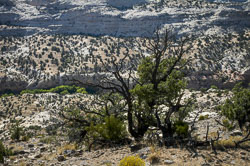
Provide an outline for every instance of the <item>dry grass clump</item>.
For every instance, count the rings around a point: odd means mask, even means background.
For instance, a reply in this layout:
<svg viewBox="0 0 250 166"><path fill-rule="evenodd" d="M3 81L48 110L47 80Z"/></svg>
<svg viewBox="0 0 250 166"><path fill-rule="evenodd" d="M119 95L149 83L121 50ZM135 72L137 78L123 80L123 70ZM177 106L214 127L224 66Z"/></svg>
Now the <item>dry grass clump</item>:
<svg viewBox="0 0 250 166"><path fill-rule="evenodd" d="M27 166L28 164L27 165L25 161L21 161L18 165L21 166Z"/></svg>
<svg viewBox="0 0 250 166"><path fill-rule="evenodd" d="M63 152L67 150L76 150L77 148L76 144L66 144L62 146L57 148L55 153L51 153L47 155L44 156L43 159L49 161L53 160L55 158L59 155L63 155Z"/></svg>
<svg viewBox="0 0 250 166"><path fill-rule="evenodd" d="M65 150L76 150L77 148L76 144L66 144L58 148L57 149L57 154L58 154L62 155Z"/></svg>
<svg viewBox="0 0 250 166"><path fill-rule="evenodd" d="M155 164L160 163L161 154L159 150L155 149L157 148L153 146L150 147L151 153L151 155L150 153L147 160L151 163L149 164Z"/></svg>
<svg viewBox="0 0 250 166"><path fill-rule="evenodd" d="M224 149L225 148L233 148L237 145L235 143L242 140L243 137L241 136L230 136L229 139L226 139L220 140L217 142L215 142L215 147ZM239 145L242 147L249 148L250 146L250 141L245 141L247 142L243 142L242 144Z"/></svg>
<svg viewBox="0 0 250 166"><path fill-rule="evenodd" d="M49 136L47 137L41 138L40 141L41 143L52 144L50 143L55 143L56 141L56 136Z"/></svg>
<svg viewBox="0 0 250 166"><path fill-rule="evenodd" d="M56 158L57 154L55 153L51 153L47 155L45 155L43 156L43 160L51 161L52 160L55 158Z"/></svg>
<svg viewBox="0 0 250 166"><path fill-rule="evenodd" d="M10 148L11 150L12 148L13 153L17 152L25 150L24 149L24 147L22 146L17 145L19 144L13 144L15 145L11 145Z"/></svg>

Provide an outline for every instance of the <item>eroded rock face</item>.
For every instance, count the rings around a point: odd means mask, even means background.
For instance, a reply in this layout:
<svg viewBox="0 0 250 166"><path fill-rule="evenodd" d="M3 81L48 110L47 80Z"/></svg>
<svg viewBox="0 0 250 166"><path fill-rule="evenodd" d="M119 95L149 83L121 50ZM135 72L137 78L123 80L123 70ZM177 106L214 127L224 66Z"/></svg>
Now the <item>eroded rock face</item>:
<svg viewBox="0 0 250 166"><path fill-rule="evenodd" d="M130 0L126 1L120 0L95 0L91 1L87 0L14 0L4 0L0 9L0 20L1 24L33 28L33 31L28 31L16 32L9 29L1 29L0 35L24 35L38 33L69 34L84 34L101 35L124 36L145 36L151 34L156 27L161 27L173 25L180 34L187 33L222 33L234 30L238 31L250 27L249 16L249 1L232 1L224 3L222 1L218 3L206 1L169 1L165 0L167 5L164 5L162 1L140 0Z"/></svg>
<svg viewBox="0 0 250 166"><path fill-rule="evenodd" d="M44 80L45 79L30 79L32 80L27 79L23 79L19 80L19 79L15 77L12 79L8 77L0 77L0 92L6 92L10 91L19 92L25 89L45 89L55 87L59 85L65 85L78 84L80 83L73 80L75 80L79 81L83 83L95 83L98 81L98 77L96 76L93 77L93 74L87 75L80 75L74 74L70 75L62 74L62 75Z"/></svg>

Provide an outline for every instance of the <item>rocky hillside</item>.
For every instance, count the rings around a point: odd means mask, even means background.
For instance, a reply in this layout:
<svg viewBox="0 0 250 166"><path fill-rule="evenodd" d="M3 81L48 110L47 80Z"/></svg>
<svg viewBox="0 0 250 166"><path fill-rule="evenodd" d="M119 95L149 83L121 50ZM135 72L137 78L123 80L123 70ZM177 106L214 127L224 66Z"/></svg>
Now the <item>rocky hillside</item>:
<svg viewBox="0 0 250 166"><path fill-rule="evenodd" d="M250 145L249 134L235 123L231 123L222 113L220 105L233 95L232 87L239 81L246 85L250 83L250 0L0 0L0 164L5 161L5 165L51 165L117 166L123 157L130 155L136 155L145 160L146 166L155 165L197 165L201 166L220 165L250 165L249 150ZM160 99L150 103L141 99L136 90L127 96L133 100L120 100L120 96L111 96L116 99L112 102L104 96L92 93L86 94L85 89L74 86L64 86L53 88L59 85L67 85L83 83L96 83L103 78L110 78L111 74L106 72L103 66L107 69L112 69L112 62L117 62L125 57L130 57L121 63L122 72L118 73L125 77L133 75L136 71L127 72L127 68L133 70L138 66L131 66L131 62L155 53L146 46L154 39L156 27L161 34L165 28L169 29L173 28L173 33L177 36L170 45L170 49L166 53L182 54L182 49L177 50L179 45L177 41L184 36L191 39L180 48L191 48L182 55L188 62L183 72L188 82L188 89L182 89L184 94L170 94L176 90L162 88L155 92L166 91ZM135 120L134 124L140 125L145 122L150 125L142 140L138 143L129 135L124 135L125 139L119 139L119 145L97 138L94 130L104 130L103 126L107 124L113 116L108 116L118 113L122 116L127 115L123 110L130 107L128 103L132 104L132 115L138 117L144 114L144 110L149 106L151 111L145 112L146 117L145 121ZM161 147L165 141L161 139L166 132L161 132L159 123L151 125L148 121L155 120L152 112L157 112L159 108L160 119L156 113L156 119L173 121L174 137L176 143L167 148ZM165 103L151 107L151 103L161 103L165 96L179 95L173 101L176 106L171 102L165 105L167 110L161 108ZM194 99L195 105L178 110L190 98ZM169 72L166 63L160 63L160 69ZM114 126L122 126L125 132L127 121L123 124L116 122ZM185 117L180 120L180 115L170 115L176 110ZM89 93L97 90L92 87L85 87ZM243 96L249 91L241 91L238 95ZM110 79L108 84L115 85L114 79ZM239 105L246 99L242 98ZM168 82L161 85L168 86ZM184 125L177 125L180 121ZM99 115L102 120L98 121ZM177 139L181 139L180 144Z"/></svg>
<svg viewBox="0 0 250 166"><path fill-rule="evenodd" d="M238 149L237 150L229 149L221 151L219 150L216 156L209 148L203 149L197 149L196 154L185 149L165 148L160 148L154 145L158 145L156 135L150 134L150 130L145 136L145 140L150 140L138 149L133 148L133 145L117 146L110 148L97 148L93 147L93 151L89 152L87 146L80 146L74 143L68 141L70 133L64 125L62 119L58 114L64 107L79 106L94 98L88 94L77 94L63 95L52 93L45 94L25 94L16 96L12 96L0 98L0 109L2 110L0 116L0 138L6 146L10 148L14 155L6 159L6 164L11 165L73 165L96 166L101 166L108 165L117 166L122 158L129 155L138 155L146 161L146 165L151 165L153 156L159 158L158 165L181 165L194 166L203 165L240 165L245 166L249 165L249 152ZM197 100L198 107L185 120L191 124L196 116L195 133L197 139L202 140L206 139L207 125L211 126L208 134L209 139L216 137L216 132L219 131L222 145L231 147L232 140L241 138L242 132L238 130L231 131L229 132L215 121L221 119L219 112L216 108L219 104L223 103L226 98L232 94L230 92L213 89L204 92L198 91L186 91L185 97L194 96ZM15 124L15 120L20 120L20 124L28 138L22 136L21 141L15 141L11 139L13 125ZM250 146L248 140L246 147ZM152 138L153 144L149 144Z"/></svg>
<svg viewBox="0 0 250 166"><path fill-rule="evenodd" d="M0 35L4 36L15 35L19 35L24 36L38 33L49 34L82 34L101 35L124 36L146 36L151 35L154 29L158 27L174 26L180 34L184 33L213 34L230 32L235 31L241 31L250 27L249 15L250 5L249 0L125 0L38 0L1 0L0 5L0 24L9 26L7 27L1 26Z"/></svg>
<svg viewBox="0 0 250 166"><path fill-rule="evenodd" d="M98 74L106 74L104 73L95 73L101 70L99 65L100 61L99 58L108 60L111 54L115 54L121 57L127 53L136 58L141 54L150 54L146 48L139 42L139 38L117 38L105 36L101 37L94 37L78 35L69 36L57 35L36 35L29 37L4 37L0 38L0 91L5 92L9 90L14 91L20 91L24 89L45 88L55 87L57 85L72 84L72 78L85 82L87 81L94 82L98 79ZM249 84L250 64L250 56L249 52L250 44L250 34L248 30L243 33L237 33L225 35L209 35L197 37L192 43L193 47L187 57L192 59L192 63L189 67L188 77L189 81L189 87L197 89L203 87L207 88L213 85L223 88L229 88L233 86L236 81L243 81ZM116 51L119 44L119 52Z"/></svg>

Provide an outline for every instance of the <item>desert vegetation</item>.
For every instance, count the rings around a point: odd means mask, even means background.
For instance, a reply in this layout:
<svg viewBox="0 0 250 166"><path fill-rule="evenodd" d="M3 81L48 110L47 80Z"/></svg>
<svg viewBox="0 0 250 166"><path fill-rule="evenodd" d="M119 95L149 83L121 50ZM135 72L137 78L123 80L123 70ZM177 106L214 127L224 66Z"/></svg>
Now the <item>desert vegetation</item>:
<svg viewBox="0 0 250 166"><path fill-rule="evenodd" d="M190 166L246 166L250 165L250 116L250 25L249 18L250 0L244 0L49 0L0 0L0 165L27 166L149 166L157 165Z"/></svg>
<svg viewBox="0 0 250 166"><path fill-rule="evenodd" d="M117 39L103 37L99 39L106 41L105 47L99 43L93 38L84 46L76 41L81 41L81 37L75 35L72 41L76 46L72 52L78 52L89 45L96 46L98 50L93 49L92 59L86 64L94 68L87 70L83 60L74 61L69 54L72 48L68 46L68 53L60 53L65 48L55 44L60 41L60 37L48 37L43 43L52 42L49 48L44 47L44 53L52 60L68 54L66 59L58 60L58 77L60 72L79 72L77 78L66 75L64 79L71 85L63 85L48 89L26 89L17 94L9 93L1 95L0 102L0 132L3 142L0 146L0 162L15 164L15 161L23 162L23 165L34 162L37 164L60 163L70 164L73 159L77 162L82 162L81 156L92 156L93 162L87 161L88 165L114 165L177 164L192 164L199 165L208 163L231 164L232 160L237 164L248 163L249 134L249 86L244 82L235 86L232 91L223 89L214 85L209 88L192 89L188 87L190 76L196 69L198 53L204 52L203 56L199 56L206 65L199 69L211 68L220 75L219 63L213 65L212 61L223 59L220 53L225 51L225 47L214 49L207 44L202 46L205 42L210 43L215 40L206 39L199 41L191 36L178 38L169 29L163 32L157 31L153 38L121 39ZM219 161L218 156L224 158L226 151L242 157L236 161L229 157ZM96 77L95 81L83 81L80 72ZM48 69L50 61L40 61L39 71L43 71ZM94 87L96 92L89 95L84 87ZM20 66L20 71L24 72L25 67L30 70L28 61ZM5 61L3 57L2 66L8 66L12 59ZM114 159L106 161L101 161L108 154ZM176 160L173 153L178 153L184 157ZM242 49L245 54L247 42L243 40ZM41 76L46 80L51 73ZM27 154L31 160L20 157ZM9 48L2 47L2 52L6 52ZM196 162L189 158L197 158ZM111 152L117 150L117 155ZM70 67L76 67L74 71ZM225 41L228 45L233 44ZM35 71L37 66L33 65Z"/></svg>

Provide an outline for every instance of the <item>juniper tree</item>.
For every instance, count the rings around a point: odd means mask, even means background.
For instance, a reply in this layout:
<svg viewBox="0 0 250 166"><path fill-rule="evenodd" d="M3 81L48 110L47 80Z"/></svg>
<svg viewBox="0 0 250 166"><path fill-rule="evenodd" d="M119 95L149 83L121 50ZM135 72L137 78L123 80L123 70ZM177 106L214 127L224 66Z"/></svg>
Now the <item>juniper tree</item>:
<svg viewBox="0 0 250 166"><path fill-rule="evenodd" d="M221 107L222 115L226 116L229 120L238 122L240 128L243 129L243 126L250 122L250 89L241 87L241 84L237 84L233 89L233 95L232 97L227 99L223 105ZM249 131L248 127L247 128Z"/></svg>
<svg viewBox="0 0 250 166"><path fill-rule="evenodd" d="M150 124L158 128L162 131L163 139L166 145L168 138L172 138L175 131L175 124L184 124L181 123L186 116L190 108L192 101L191 99L184 100L183 98L184 92L186 88L187 83L184 77L185 76L183 70L187 67L188 60L184 60L183 57L188 51L190 46L188 46L187 39L181 39L177 40L171 31L165 30L164 36L160 36L159 32L157 31L156 37L149 41L146 45L148 49L152 51L152 55L144 58L141 62L138 68L137 73L139 79L135 87L132 91L136 97L139 108L143 110L145 114L149 114L152 120Z"/></svg>
<svg viewBox="0 0 250 166"><path fill-rule="evenodd" d="M95 74L98 79L94 83L88 82L84 84L78 80L73 80L84 85L92 86L100 88L105 94L106 92L118 94L122 97L121 101L124 105L121 114L125 113L128 126L128 130L132 137L136 139L141 139L147 131L150 126L156 127L162 131L163 137L166 143L167 138L172 138L175 131L175 122L182 122L188 112L191 101L189 100L184 101L183 96L187 84L184 77L184 71L188 61L183 58L189 49L190 47L186 39L181 38L177 40L172 32L172 31L167 30L162 34L157 30L154 38L144 38L139 41L137 40L128 39L124 42L113 42L106 52L106 58L102 59L100 55L97 65L99 66ZM139 48L139 52L133 53L130 48L134 47ZM145 56L143 48L145 47L150 56Z"/></svg>

